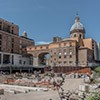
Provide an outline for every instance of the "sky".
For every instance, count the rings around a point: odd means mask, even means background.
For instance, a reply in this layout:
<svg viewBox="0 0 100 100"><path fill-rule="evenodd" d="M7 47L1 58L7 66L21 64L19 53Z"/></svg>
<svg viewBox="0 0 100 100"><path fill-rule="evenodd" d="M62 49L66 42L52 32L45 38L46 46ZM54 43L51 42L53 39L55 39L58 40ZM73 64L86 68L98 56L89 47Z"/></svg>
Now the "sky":
<svg viewBox="0 0 100 100"><path fill-rule="evenodd" d="M58 36L62 37L63 38L68 38L70 35L70 29L72 25L73 25L77 12L80 18L80 22L84 25L86 32L86 38L92 38L98 42L100 42L100 0L0 0L0 17L6 20L14 23L18 25L19 27L19 35L22 35L23 32L26 31L28 35L28 37L34 40L38 44L51 42L53 37Z"/></svg>

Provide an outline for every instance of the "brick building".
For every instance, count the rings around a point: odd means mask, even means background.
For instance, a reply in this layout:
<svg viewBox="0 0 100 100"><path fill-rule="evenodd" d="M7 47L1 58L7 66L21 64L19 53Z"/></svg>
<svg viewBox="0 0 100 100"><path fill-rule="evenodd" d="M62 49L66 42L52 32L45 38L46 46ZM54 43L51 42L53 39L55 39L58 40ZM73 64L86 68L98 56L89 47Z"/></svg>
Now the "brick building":
<svg viewBox="0 0 100 100"><path fill-rule="evenodd" d="M27 38L27 34L25 31L22 36L19 36L19 29L18 25L16 25L13 23L12 23L0 18L0 68L4 68L3 69L7 67L12 67L12 68L21 66L25 65L23 66L32 66L32 63L30 63L30 56L26 54L26 51L22 48L25 48L27 46L34 45L34 40Z"/></svg>

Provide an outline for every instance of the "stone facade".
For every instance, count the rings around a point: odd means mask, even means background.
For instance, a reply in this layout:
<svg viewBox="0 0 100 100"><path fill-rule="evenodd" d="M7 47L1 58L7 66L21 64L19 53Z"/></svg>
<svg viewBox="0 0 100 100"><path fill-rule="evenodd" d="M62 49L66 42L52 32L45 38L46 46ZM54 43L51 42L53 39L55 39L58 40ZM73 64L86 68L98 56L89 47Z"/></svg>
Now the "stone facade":
<svg viewBox="0 0 100 100"><path fill-rule="evenodd" d="M52 42L48 44L44 45L45 44L41 45L36 45L27 47L27 51L28 53L33 55L33 66L53 66L51 67L56 66L83 66L81 67L87 66L91 66L89 65L93 66L94 62L96 65L96 62L94 58L94 43L95 41L91 38L85 38L85 29L83 25L81 23L78 16L76 16L75 21L75 22L72 26L70 30L70 38L66 38L62 39L59 37L54 37ZM50 56L46 59L47 58L44 58L47 53ZM41 55L43 56L38 56ZM44 62L46 63L41 63Z"/></svg>
<svg viewBox="0 0 100 100"><path fill-rule="evenodd" d="M78 16L76 16L75 21L70 30L70 38L66 38L62 39L61 37L54 37L52 42L48 44L36 45L35 46L34 40L28 38L26 32L23 32L22 36L19 36L19 27L13 23L0 19L0 68L3 67L8 67L12 66L14 69L14 66L21 67L27 67L29 70L29 67L33 68L34 67L39 68L37 67L42 68L46 66L56 67L60 67L63 66L64 68L67 67L74 67L79 66L83 67L88 66L93 66L97 64L96 60L97 61L98 61L98 64L100 64L100 60L97 60L100 58L100 57L97 57L100 53L99 51L100 45L95 46L96 42L91 38L85 38L85 29L83 25L81 23Z"/></svg>
<svg viewBox="0 0 100 100"><path fill-rule="evenodd" d="M23 62L24 63L25 63L24 65L29 65L27 61L29 60L24 60L29 57L26 56L27 55L26 50L27 49L23 49L27 46L34 45L34 41L24 36L19 36L19 29L18 25L16 25L13 23L7 21L3 19L0 19L0 67L7 66L16 66L21 65L21 61L23 66ZM25 56L27 57L25 59L25 57Z"/></svg>

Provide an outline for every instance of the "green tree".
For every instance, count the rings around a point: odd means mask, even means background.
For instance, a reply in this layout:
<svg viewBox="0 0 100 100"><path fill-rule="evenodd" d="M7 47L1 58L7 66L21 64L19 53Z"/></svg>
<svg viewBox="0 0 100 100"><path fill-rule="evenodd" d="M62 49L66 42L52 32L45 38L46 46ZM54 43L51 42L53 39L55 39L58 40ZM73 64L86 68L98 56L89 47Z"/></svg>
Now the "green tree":
<svg viewBox="0 0 100 100"><path fill-rule="evenodd" d="M100 65L98 68L97 66L94 70L95 72L99 74L100 77Z"/></svg>
<svg viewBox="0 0 100 100"><path fill-rule="evenodd" d="M95 92L97 93L91 94L93 95L89 97L85 100L100 100L100 93L98 92L99 93Z"/></svg>

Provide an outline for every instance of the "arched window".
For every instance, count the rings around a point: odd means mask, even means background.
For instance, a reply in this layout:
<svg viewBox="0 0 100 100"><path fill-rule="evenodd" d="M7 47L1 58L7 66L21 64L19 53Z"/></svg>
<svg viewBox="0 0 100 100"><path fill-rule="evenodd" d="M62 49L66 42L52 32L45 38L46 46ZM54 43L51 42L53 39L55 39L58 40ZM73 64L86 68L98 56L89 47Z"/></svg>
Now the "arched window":
<svg viewBox="0 0 100 100"><path fill-rule="evenodd" d="M79 38L82 38L82 36L83 35L79 34Z"/></svg>
<svg viewBox="0 0 100 100"><path fill-rule="evenodd" d="M76 34L74 34L74 37L76 37Z"/></svg>

